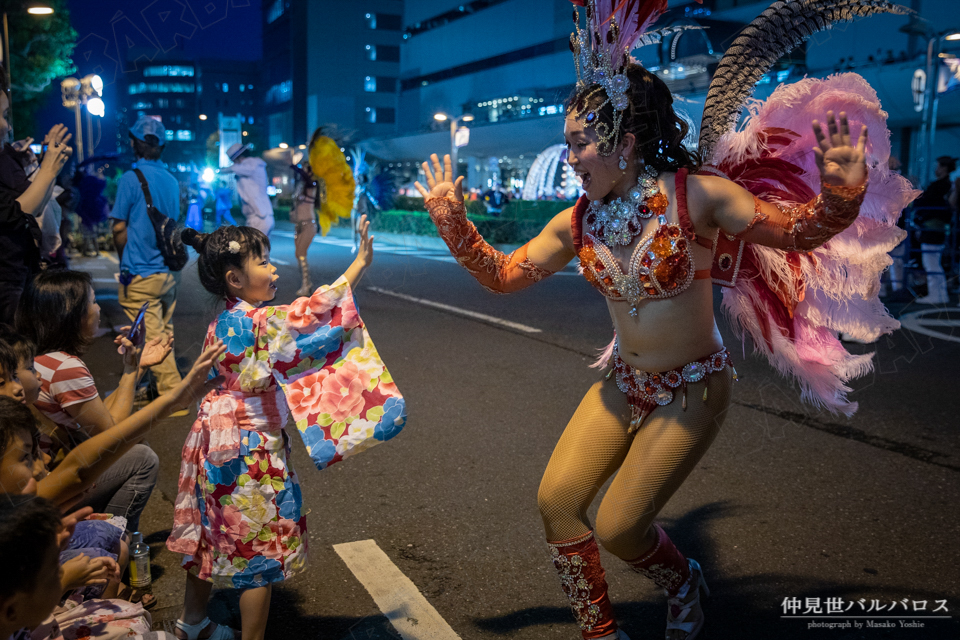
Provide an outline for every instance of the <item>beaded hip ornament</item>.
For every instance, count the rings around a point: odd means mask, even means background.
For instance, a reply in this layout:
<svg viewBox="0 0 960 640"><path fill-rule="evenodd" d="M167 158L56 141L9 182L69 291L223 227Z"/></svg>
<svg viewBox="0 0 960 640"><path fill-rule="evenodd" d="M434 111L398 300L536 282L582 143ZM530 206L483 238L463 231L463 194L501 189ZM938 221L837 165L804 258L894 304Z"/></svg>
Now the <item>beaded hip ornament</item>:
<svg viewBox="0 0 960 640"><path fill-rule="evenodd" d="M595 237L601 238L606 245L611 246L619 245L624 246L631 244L634 238L643 232L642 221L664 214L668 205L667 197L661 192L657 183L657 171L649 166L645 166L635 186L630 189L627 199L618 198L612 202L592 201L584 217L586 223Z"/></svg>

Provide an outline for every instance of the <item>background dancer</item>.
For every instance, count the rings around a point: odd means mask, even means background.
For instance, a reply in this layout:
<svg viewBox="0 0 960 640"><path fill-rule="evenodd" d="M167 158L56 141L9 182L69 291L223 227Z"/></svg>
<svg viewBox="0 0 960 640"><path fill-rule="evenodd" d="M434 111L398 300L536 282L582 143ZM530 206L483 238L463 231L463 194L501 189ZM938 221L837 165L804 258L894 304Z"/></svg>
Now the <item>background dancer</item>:
<svg viewBox="0 0 960 640"><path fill-rule="evenodd" d="M220 170L221 174L232 173L236 175L236 185L237 193L242 205L242 212L245 218L245 225L258 229L268 238L275 224L273 207L267 192L268 180L266 172L266 163L263 159L250 155L252 145L235 143L228 150L227 154L233 164Z"/></svg>

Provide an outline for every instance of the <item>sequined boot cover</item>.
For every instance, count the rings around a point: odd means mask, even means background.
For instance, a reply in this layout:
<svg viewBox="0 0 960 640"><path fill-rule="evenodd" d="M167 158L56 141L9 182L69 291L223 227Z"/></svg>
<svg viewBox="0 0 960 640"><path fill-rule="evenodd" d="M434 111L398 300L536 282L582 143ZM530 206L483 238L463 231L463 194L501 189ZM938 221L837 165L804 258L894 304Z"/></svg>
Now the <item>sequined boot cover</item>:
<svg viewBox="0 0 960 640"><path fill-rule="evenodd" d="M586 535L572 540L550 544L554 564L559 574L562 589L569 599L573 613L580 628L584 639L599 638L617 632L617 627L608 595L604 571L600 562L599 550L592 531Z"/></svg>
<svg viewBox="0 0 960 640"><path fill-rule="evenodd" d="M301 272L302 284L300 288L297 292L297 296L309 296L313 291L309 269L309 265L305 256L303 257L297 257Z"/></svg>
<svg viewBox="0 0 960 640"><path fill-rule="evenodd" d="M680 553L660 525L653 524L657 537L654 547L648 552L639 558L626 562L633 570L653 580L657 585L666 590L669 596L676 596L681 587L689 580L690 571L687 559Z"/></svg>

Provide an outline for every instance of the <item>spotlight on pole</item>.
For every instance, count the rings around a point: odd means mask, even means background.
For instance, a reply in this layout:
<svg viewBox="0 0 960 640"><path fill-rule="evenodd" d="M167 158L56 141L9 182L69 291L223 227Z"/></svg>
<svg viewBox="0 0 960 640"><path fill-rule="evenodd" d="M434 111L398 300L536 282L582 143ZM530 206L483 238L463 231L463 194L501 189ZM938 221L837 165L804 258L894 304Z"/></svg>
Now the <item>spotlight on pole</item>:
<svg viewBox="0 0 960 640"><path fill-rule="evenodd" d="M437 113L433 116L435 120L442 122L447 120L448 116L444 113L440 112L441 113Z"/></svg>

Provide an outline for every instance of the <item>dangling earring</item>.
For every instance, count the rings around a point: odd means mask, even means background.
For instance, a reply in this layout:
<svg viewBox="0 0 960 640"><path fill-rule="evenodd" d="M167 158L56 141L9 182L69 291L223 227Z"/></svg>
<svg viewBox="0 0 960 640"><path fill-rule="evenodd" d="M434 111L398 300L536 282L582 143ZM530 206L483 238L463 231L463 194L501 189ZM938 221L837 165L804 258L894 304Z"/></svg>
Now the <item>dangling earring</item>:
<svg viewBox="0 0 960 640"><path fill-rule="evenodd" d="M626 170L627 166L627 162L623 155L620 155L619 164L619 168L622 170Z"/></svg>

